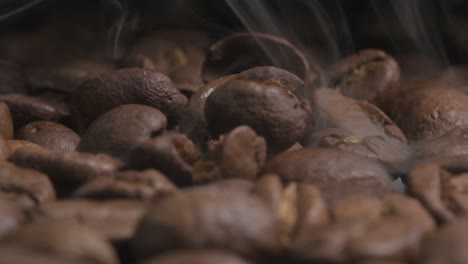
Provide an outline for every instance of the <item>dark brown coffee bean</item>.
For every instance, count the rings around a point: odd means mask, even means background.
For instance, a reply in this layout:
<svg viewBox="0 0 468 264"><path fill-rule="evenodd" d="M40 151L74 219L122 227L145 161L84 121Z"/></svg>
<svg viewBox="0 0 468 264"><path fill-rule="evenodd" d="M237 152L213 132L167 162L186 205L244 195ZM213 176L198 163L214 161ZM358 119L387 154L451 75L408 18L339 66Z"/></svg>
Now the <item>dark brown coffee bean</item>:
<svg viewBox="0 0 468 264"><path fill-rule="evenodd" d="M425 241L422 246L420 252L419 257L415 263L436 264L450 263L457 264L467 263L468 257L466 248L468 247L468 236L467 232L468 228L468 219L464 218L456 220L453 222L443 226L437 233Z"/></svg>
<svg viewBox="0 0 468 264"><path fill-rule="evenodd" d="M49 149L55 151L63 152L64 151L74 151L80 141L80 137L74 131L67 127L57 123L46 121L38 121L29 124L18 130L15 138L19 140L24 140L32 142Z"/></svg>
<svg viewBox="0 0 468 264"><path fill-rule="evenodd" d="M457 127L447 132L441 136L431 139L423 141L418 142L412 145L413 157L413 162L420 162L426 160L441 159L439 158L458 156L464 155L468 155L468 125L462 125L464 126Z"/></svg>
<svg viewBox="0 0 468 264"><path fill-rule="evenodd" d="M226 264L247 264L251 262L231 253L218 250L210 249L202 249L200 250L179 250L172 252L166 253L159 256L143 262L143 264L217 264L221 263Z"/></svg>
<svg viewBox="0 0 468 264"><path fill-rule="evenodd" d="M388 89L393 89L400 78L400 71L397 63L391 56L380 50L363 50L357 53L339 61L326 69L326 73L331 85L341 91L345 96L361 100L372 100L380 93Z"/></svg>
<svg viewBox="0 0 468 264"><path fill-rule="evenodd" d="M465 190L468 185L467 168L456 168L459 166L451 166L447 164L439 164L435 162L433 163L423 163L416 166L411 172L408 178L408 191L420 200L439 221L445 222L453 220L458 215L465 215L468 211L468 197ZM467 160L467 156L460 156L459 160L449 158L456 162L462 162L465 164Z"/></svg>
<svg viewBox="0 0 468 264"><path fill-rule="evenodd" d="M8 162L0 161L0 184L1 188L0 196L0 200L6 200L14 202L23 207L29 207L55 200L55 191L48 177L40 172L28 169L24 169L16 166Z"/></svg>
<svg viewBox="0 0 468 264"><path fill-rule="evenodd" d="M213 91L207 98L204 111L208 127L211 133L214 137L227 132L240 125L247 125L254 129L258 135L265 137L268 144L268 150L270 154L278 153L287 149L299 140L304 134L310 120L310 109L307 101L299 99L289 87L279 83L272 83L268 81L263 82L239 79L231 81Z"/></svg>
<svg viewBox="0 0 468 264"><path fill-rule="evenodd" d="M5 95L0 95L0 100L7 104L10 110L13 120L14 127L17 128L21 127L31 122L44 120L49 121L57 121L61 116L60 112L56 108L44 101L40 99L33 97L25 95L19 94L7 94Z"/></svg>
<svg viewBox="0 0 468 264"><path fill-rule="evenodd" d="M0 160L7 160L10 154L11 154L11 150L7 142L0 136Z"/></svg>
<svg viewBox="0 0 468 264"><path fill-rule="evenodd" d="M0 137L2 137L6 140L9 140L13 138L13 133L14 133L12 117L9 108L5 103L1 102L0 103Z"/></svg>
<svg viewBox="0 0 468 264"><path fill-rule="evenodd" d="M159 170L171 180L178 185L188 185L192 183L192 164L199 158L200 154L195 145L184 135L173 132L170 132L142 143L133 149L129 155L129 168L138 170L152 168Z"/></svg>
<svg viewBox="0 0 468 264"><path fill-rule="evenodd" d="M18 64L8 61L4 60L0 60L0 94L17 93L25 93L28 87L25 76L21 68Z"/></svg>
<svg viewBox="0 0 468 264"><path fill-rule="evenodd" d="M194 182L200 182L223 178L242 178L250 180L255 180L265 161L266 157L266 143L264 138L257 136L255 132L250 128L246 126L241 126L236 128L224 136L222 136L217 144L212 151L212 166L207 166L206 161L202 161L201 166L196 163L193 174ZM212 170L204 171L203 166Z"/></svg>
<svg viewBox="0 0 468 264"><path fill-rule="evenodd" d="M207 129L207 125L204 111L205 107L206 100L211 93L216 89L237 78L238 78L238 75L229 75L213 81L201 87L191 96L186 109L184 110L180 121L179 128L180 131L188 136L193 142L199 146L203 145L209 138L209 133Z"/></svg>
<svg viewBox="0 0 468 264"><path fill-rule="evenodd" d="M130 150L139 144L155 136L162 134L166 128L167 120L165 116L157 109L144 105L131 104L119 106L102 115L92 122L84 134L78 148L81 151L95 153L105 153L119 158L126 161Z"/></svg>
<svg viewBox="0 0 468 264"><path fill-rule="evenodd" d="M144 200L152 198L159 195L164 195L176 191L177 188L162 174L154 170L147 170L140 172L133 171L119 172L115 173L111 176L107 177L99 177L86 183L75 192L73 196L77 198L94 199L102 200L109 199L139 199Z"/></svg>
<svg viewBox="0 0 468 264"><path fill-rule="evenodd" d="M177 122L180 114L187 102L186 97L181 94L167 76L156 71L150 70L129 68L105 74L87 81L77 88L72 97L72 104L78 112L81 128L85 128L88 124L104 113L122 104L141 104L150 106L156 108L165 114L169 121L169 126L174 126Z"/></svg>
<svg viewBox="0 0 468 264"><path fill-rule="evenodd" d="M55 221L48 220L44 221L39 221L28 225L8 236L0 240L0 244L28 249L39 252L48 253L87 263L112 264L119 263L116 255L109 243L93 231L77 223L69 221Z"/></svg>
<svg viewBox="0 0 468 264"><path fill-rule="evenodd" d="M407 82L402 83L398 91L392 94L384 94L379 104L383 107L383 110L396 120L398 125L406 135L410 141L416 141L430 139L440 136L452 129L458 126L468 124L467 114L468 110L467 106L468 98L463 92L436 82L424 81Z"/></svg>
<svg viewBox="0 0 468 264"><path fill-rule="evenodd" d="M133 243L137 256L142 259L171 250L187 248L215 248L231 250L245 256L258 257L279 253L280 247L280 236L278 226L272 211L259 199L252 195L236 191L227 191L216 188L201 187L201 188L179 192L160 201L152 204L140 223L134 237ZM153 232L160 235L154 237Z"/></svg>
<svg viewBox="0 0 468 264"><path fill-rule="evenodd" d="M56 188L60 196L67 195L82 184L92 179L102 176L109 176L123 166L122 162L103 154L92 154L76 152L54 152L41 147L30 147L28 148L18 148L10 157L10 161L22 167L35 169L48 175Z"/></svg>
<svg viewBox="0 0 468 264"><path fill-rule="evenodd" d="M338 181L350 179L357 179L366 177L370 177L374 178L384 186L388 186L391 183L389 175L381 165L370 159L348 152L335 149L319 148L306 148L298 150L286 152L278 155L269 161L265 166L263 171L266 173L273 173L279 175L284 181L304 181L314 183L324 183L330 181Z"/></svg>
<svg viewBox="0 0 468 264"><path fill-rule="evenodd" d="M315 91L312 100L315 113L315 123L311 131L319 131L328 128L335 128L344 130L359 138L371 136L385 136L405 144L406 140L404 135L391 119L375 106L368 103L356 101L350 98L345 97L335 90L323 88Z"/></svg>
<svg viewBox="0 0 468 264"><path fill-rule="evenodd" d="M26 74L32 91L47 90L59 91L61 92L70 93L86 80L111 71L115 69L113 65L95 60L85 59L83 60L68 61L63 63L44 66L44 65L26 68Z"/></svg>
<svg viewBox="0 0 468 264"><path fill-rule="evenodd" d="M116 200L101 202L85 200L64 200L51 203L46 203L39 207L32 209L29 213L34 221L52 220L53 221L68 221L78 223L92 230L96 233L105 238L115 242L129 239L133 236L140 219L143 215L147 206L146 203L136 201L122 200Z"/></svg>
<svg viewBox="0 0 468 264"><path fill-rule="evenodd" d="M208 54L202 69L202 77L205 82L209 82L219 78L225 75L238 73L251 68L259 66L275 66L289 71L295 74L303 80L309 80L310 68L308 62L303 53L286 40L275 36L264 34L239 33L224 38L213 44L209 50Z"/></svg>

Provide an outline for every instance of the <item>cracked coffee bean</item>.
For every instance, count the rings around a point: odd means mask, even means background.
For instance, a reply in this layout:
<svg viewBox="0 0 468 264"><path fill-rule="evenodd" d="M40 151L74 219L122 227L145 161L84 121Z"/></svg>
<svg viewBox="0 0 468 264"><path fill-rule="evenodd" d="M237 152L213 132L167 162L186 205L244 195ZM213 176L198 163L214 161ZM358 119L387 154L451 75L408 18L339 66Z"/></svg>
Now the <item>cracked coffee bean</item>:
<svg viewBox="0 0 468 264"><path fill-rule="evenodd" d="M178 189L162 174L154 170L146 170L141 172L134 171L116 172L112 176L95 178L84 184L74 193L73 197L80 198L100 200L115 199L129 199L146 200L154 197L171 193Z"/></svg>
<svg viewBox="0 0 468 264"><path fill-rule="evenodd" d="M257 33L238 33L222 39L212 45L209 50L204 64L202 70L202 77L205 82L210 82L221 77L226 75L239 73L248 69L259 66L276 66L293 73L305 81L309 79L310 69L308 62L304 54L293 45L286 40L272 35ZM276 54L274 59L269 54Z"/></svg>
<svg viewBox="0 0 468 264"><path fill-rule="evenodd" d="M67 151L71 151L75 150L77 146L80 141L80 136L76 134L73 130L63 125L57 123L46 121L38 121L29 124L19 129L16 134L15 138L18 140L24 140L32 142L51 150L61 152Z"/></svg>
<svg viewBox="0 0 468 264"><path fill-rule="evenodd" d="M78 147L79 151L95 153L104 153L119 158L124 161L127 161L130 150L141 143L153 137L161 134L165 131L167 120L163 113L157 109L144 105L131 104L119 106L105 113L92 122L84 134Z"/></svg>
<svg viewBox="0 0 468 264"><path fill-rule="evenodd" d="M367 100L371 101L379 94L388 89L394 89L400 78L400 71L397 62L391 56L380 50L370 50L363 50L346 58L339 61L326 69L326 74L332 87L336 88L345 96L360 100Z"/></svg>
<svg viewBox="0 0 468 264"><path fill-rule="evenodd" d="M214 137L227 132L241 125L247 125L255 130L255 132L266 139L268 146L268 153L275 154L287 149L297 142L304 134L310 120L310 109L307 101L299 98L294 94L295 87L290 86L289 83L278 82L269 80L263 81L260 79L243 79L242 77L228 82L213 91L206 99L204 111L208 129Z"/></svg>
<svg viewBox="0 0 468 264"><path fill-rule="evenodd" d="M90 79L78 87L73 94L71 103L77 112L79 124L81 129L85 129L89 124L101 115L114 108L124 104L140 104L153 107L161 111L168 118L169 127L173 127L177 124L180 114L187 102L186 96L182 95L167 76L154 70L149 70L133 68L128 68L105 74L98 77Z"/></svg>
<svg viewBox="0 0 468 264"><path fill-rule="evenodd" d="M263 137L259 137L252 129L246 126L241 126L236 128L227 134L221 137L211 151L212 160L206 161L199 161L195 163L193 171L194 183L226 178L241 178L249 180L255 180L265 161L267 151L266 143Z"/></svg>

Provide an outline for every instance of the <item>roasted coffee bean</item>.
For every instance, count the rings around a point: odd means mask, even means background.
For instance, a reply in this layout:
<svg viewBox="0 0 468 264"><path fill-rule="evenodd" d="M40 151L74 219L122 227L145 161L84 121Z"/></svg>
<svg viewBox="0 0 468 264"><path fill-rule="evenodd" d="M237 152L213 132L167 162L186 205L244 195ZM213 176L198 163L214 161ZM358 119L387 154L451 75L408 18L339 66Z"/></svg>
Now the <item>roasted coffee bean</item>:
<svg viewBox="0 0 468 264"><path fill-rule="evenodd" d="M17 93L25 93L28 87L25 75L23 71L19 65L10 61L0 60L0 84L1 82L0 94Z"/></svg>
<svg viewBox="0 0 468 264"><path fill-rule="evenodd" d="M453 222L443 226L437 233L424 242L421 248L419 256L415 263L434 264L452 263L457 264L467 263L468 259L467 249L468 243L468 236L467 232L468 228L468 219L464 218L456 220Z"/></svg>
<svg viewBox="0 0 468 264"><path fill-rule="evenodd" d="M196 146L184 135L173 132L169 132L158 137L151 139L136 146L129 154L129 168L138 170L152 168L159 170L171 180L178 185L189 185L192 181L192 164L199 158L200 154Z"/></svg>
<svg viewBox="0 0 468 264"><path fill-rule="evenodd" d="M59 196L67 195L82 184L92 179L103 176L108 176L124 165L120 161L103 154L92 154L77 152L54 152L41 147L29 147L18 149L10 155L10 161L22 167L35 169L48 175L56 188Z"/></svg>
<svg viewBox="0 0 468 264"><path fill-rule="evenodd" d="M28 169L20 168L8 162L0 161L0 184L1 188L0 196L0 200L5 200L14 202L24 208L55 200L55 191L48 177L40 172Z"/></svg>
<svg viewBox="0 0 468 264"><path fill-rule="evenodd" d="M133 235L140 219L145 212L147 205L143 202L124 200L114 200L101 202L85 200L63 200L55 202L46 203L36 208L32 209L29 213L34 221L48 220L57 221L66 221L78 223L92 230L101 236L115 242L130 239Z"/></svg>
<svg viewBox="0 0 468 264"><path fill-rule="evenodd" d="M138 226L133 242L137 256L142 259L168 251L176 249L215 248L231 250L245 256L256 257L278 254L281 247L279 229L273 213L260 199L253 195L237 191L227 191L216 188L203 187L195 189L179 192L152 204ZM155 232L159 236L153 236Z"/></svg>
<svg viewBox="0 0 468 264"><path fill-rule="evenodd" d="M345 96L361 100L368 100L372 101L378 94L385 90L394 88L400 78L400 71L397 63L391 56L380 50L363 50L359 52L341 60L326 69L326 74L329 79L330 85L342 92Z"/></svg>
<svg viewBox="0 0 468 264"><path fill-rule="evenodd" d="M337 129L329 128L313 134L308 139L308 146L337 148L342 150L347 151L373 159L377 159L390 168L397 169L404 169L405 163L410 157L411 153L409 147L404 144L397 143L391 138L384 136L371 136L360 138L343 129Z"/></svg>
<svg viewBox="0 0 468 264"><path fill-rule="evenodd" d="M107 241L91 230L79 224L69 221L58 221L47 220L35 222L24 227L0 240L0 245L5 245L23 248L39 252L48 253L79 261L86 263L115 264L118 260L112 248Z"/></svg>
<svg viewBox="0 0 468 264"><path fill-rule="evenodd" d="M95 153L104 153L121 159L126 161L130 150L139 144L153 137L161 134L165 131L167 120L165 116L159 110L145 105L130 104L117 107L102 115L92 122L84 134L78 148L81 151Z"/></svg>
<svg viewBox="0 0 468 264"><path fill-rule="evenodd" d="M328 128L335 128L344 130L359 138L371 136L385 136L405 144L406 142L405 136L402 132L389 117L382 112L379 108L369 103L356 101L350 98L345 97L335 90L323 88L315 91L312 98L315 117L313 128L308 129L316 132ZM305 142L307 146L307 139Z"/></svg>
<svg viewBox="0 0 468 264"><path fill-rule="evenodd" d="M271 174L269 175L264 175L257 183L253 189L252 192L258 195L271 209L275 214L275 216L281 224L280 229L283 244L288 245L295 236L304 228L326 224L329 222L329 214L325 203L319 190L315 187L306 183L289 183L283 186L280 178L276 175Z"/></svg>
<svg viewBox="0 0 468 264"><path fill-rule="evenodd" d="M23 127L17 131L15 138L19 140L24 140L32 142L37 144L48 149L61 152L66 151L74 151L80 141L80 137L74 131L67 127L57 123L46 121L38 121L29 124Z"/></svg>
<svg viewBox="0 0 468 264"><path fill-rule="evenodd" d="M247 264L251 262L231 253L218 250L210 249L201 249L199 250L180 250L167 253L161 255L155 258L143 262L143 264L217 264L221 263L226 264Z"/></svg>
<svg viewBox="0 0 468 264"><path fill-rule="evenodd" d="M468 125L462 125L464 126L457 127L447 132L441 136L431 139L423 141L419 141L411 146L413 154L412 155L412 162L420 162L426 160L436 160L440 158L457 156L468 155L468 137L467 139L468 131Z"/></svg>
<svg viewBox="0 0 468 264"><path fill-rule="evenodd" d="M331 181L338 181L363 178L368 177L375 178L382 186L387 186L391 183L389 174L380 164L370 159L348 152L335 149L323 148L305 148L300 150L290 151L278 155L266 163L263 171L266 173L273 173L279 175L285 181L304 181L312 183L323 183Z"/></svg>
<svg viewBox="0 0 468 264"><path fill-rule="evenodd" d="M402 195L389 193L380 198L361 196L351 196L335 203L330 209L333 221L328 225L311 226L303 228L292 244L292 254L299 259L306 261L312 261L338 263L354 260L363 261L367 259L395 259L408 260L415 256L423 238L435 230L435 224L432 218L417 201Z"/></svg>
<svg viewBox="0 0 468 264"><path fill-rule="evenodd" d="M455 127L468 124L468 119L466 118L468 97L461 91L436 82L426 81L415 81L411 82L407 81L402 83L401 87L397 91L392 94L384 94L380 100L379 106L382 106L384 111L394 118L394 119L410 141L417 141L431 139L442 135Z"/></svg>
<svg viewBox="0 0 468 264"><path fill-rule="evenodd" d="M29 141L21 140L9 140L8 139L7 144L11 152L12 153L13 153L17 150L23 148L38 148L42 147L38 145Z"/></svg>
<svg viewBox="0 0 468 264"><path fill-rule="evenodd" d="M246 126L241 126L236 128L224 136L222 136L217 144L212 151L212 161L202 161L194 165L194 173L193 171L194 182L200 182L223 178L242 178L250 180L255 180L257 175L263 166L266 158L266 143L264 138L257 136L255 132L250 128Z"/></svg>
<svg viewBox="0 0 468 264"><path fill-rule="evenodd" d="M289 148L303 136L310 120L310 110L308 102L297 97L289 85L267 81L259 81L238 79L240 80L233 80L216 89L207 97L204 111L208 128L211 133L214 137L227 132L240 125L247 125L254 129L258 135L265 137L268 144L268 150L270 154L276 154Z"/></svg>
<svg viewBox="0 0 468 264"><path fill-rule="evenodd" d="M141 172L131 171L121 172L117 172L108 177L98 177L84 184L72 195L77 198L95 199L99 200L112 199L139 199L144 200L152 198L156 196L163 195L176 191L176 187L162 174L154 170L146 170Z"/></svg>
<svg viewBox="0 0 468 264"><path fill-rule="evenodd" d="M32 91L45 90L59 91L61 92L70 93L86 80L114 70L116 68L111 64L102 62L95 60L86 59L82 60L69 61L55 65L40 66L30 67L26 69L26 74Z"/></svg>
<svg viewBox="0 0 468 264"><path fill-rule="evenodd" d="M259 66L277 66L293 73L303 80L309 80L311 71L307 60L303 53L285 39L270 35L258 33L239 33L224 38L213 44L210 48L206 59L202 69L202 77L205 82L209 82L217 79L225 75L238 73L251 68ZM274 57L270 56L275 53Z"/></svg>
<svg viewBox="0 0 468 264"><path fill-rule="evenodd" d="M15 128L19 128L31 122L44 120L49 121L56 121L60 119L61 115L59 111L54 107L46 102L40 99L34 97L21 94L6 94L4 95L0 95L0 100L7 104L10 110L13 119L13 123Z"/></svg>
<svg viewBox="0 0 468 264"><path fill-rule="evenodd" d="M187 106L182 115L179 126L179 130L183 133L187 135L197 146L202 146L209 138L209 133L207 129L207 125L204 111L205 107L206 100L211 93L216 89L237 78L238 78L238 75L229 75L208 83L201 87L191 96Z"/></svg>
<svg viewBox="0 0 468 264"><path fill-rule="evenodd" d="M466 189L468 185L468 179L467 175L468 167L465 166L468 156L464 155L456 158L451 158L445 162L442 160L435 162L422 163L416 166L411 172L408 178L408 191L422 202L439 221L443 222L452 221L458 215L465 215L468 211L468 197L466 194Z"/></svg>
<svg viewBox="0 0 468 264"><path fill-rule="evenodd" d="M12 117L8 106L4 103L0 101L0 137L2 137L6 140L9 140L13 138L13 133L14 133Z"/></svg>
<svg viewBox="0 0 468 264"><path fill-rule="evenodd" d="M129 68L105 74L87 81L78 87L72 95L72 104L78 113L79 117L80 128L85 128L100 115L114 108L123 104L142 104L157 108L168 118L169 126L173 126L177 123L180 114L187 102L186 97L180 93L168 77L154 70L150 70Z"/></svg>
<svg viewBox="0 0 468 264"><path fill-rule="evenodd" d="M461 89L462 91L466 93L467 92L466 87L466 86L468 79L468 68L464 67L458 67L454 66L449 68L439 76L437 80L449 86Z"/></svg>

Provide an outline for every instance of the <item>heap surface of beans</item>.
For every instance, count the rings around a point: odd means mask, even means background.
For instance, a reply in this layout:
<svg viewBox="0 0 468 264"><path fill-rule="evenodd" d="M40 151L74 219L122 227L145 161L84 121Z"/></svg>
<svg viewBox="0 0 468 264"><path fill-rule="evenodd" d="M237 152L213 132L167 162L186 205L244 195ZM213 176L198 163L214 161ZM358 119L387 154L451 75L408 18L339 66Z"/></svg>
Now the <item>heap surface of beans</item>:
<svg viewBox="0 0 468 264"><path fill-rule="evenodd" d="M32 48L17 44L15 50L0 40L0 56L7 49L12 51L0 61L0 263L181 264L283 264L379 264L417 264L468 263L468 96L466 86L468 68L461 66L449 68L437 78L418 79L407 70L403 59L381 49L364 49L331 61L319 71L316 66L320 59L313 47L306 48L279 36L262 33L237 33L218 38L203 31L153 29L150 33L124 37L116 60L103 59L104 54L56 48L57 57L42 65L31 62L44 56ZM26 39L42 49L49 38L37 35Z"/></svg>

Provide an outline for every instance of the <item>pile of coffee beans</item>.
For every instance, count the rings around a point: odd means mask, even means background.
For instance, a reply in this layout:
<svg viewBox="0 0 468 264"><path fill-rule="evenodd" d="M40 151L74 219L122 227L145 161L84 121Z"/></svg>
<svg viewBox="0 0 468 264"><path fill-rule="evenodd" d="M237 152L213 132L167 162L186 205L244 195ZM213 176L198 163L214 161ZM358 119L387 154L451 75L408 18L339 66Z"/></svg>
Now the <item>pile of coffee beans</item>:
<svg viewBox="0 0 468 264"><path fill-rule="evenodd" d="M418 71L403 71L406 61L382 49L365 49L329 62L319 70L312 51L280 36L263 33L237 33L215 38L207 32L181 29L153 29L122 46L118 59L109 60L96 51L64 46L49 37L49 31L25 36L18 34L0 42L0 218L0 263L185 264L312 263L349 264L468 264L468 66L450 66L422 80ZM39 48L55 44L41 54ZM71 45L74 37L63 41Z"/></svg>

